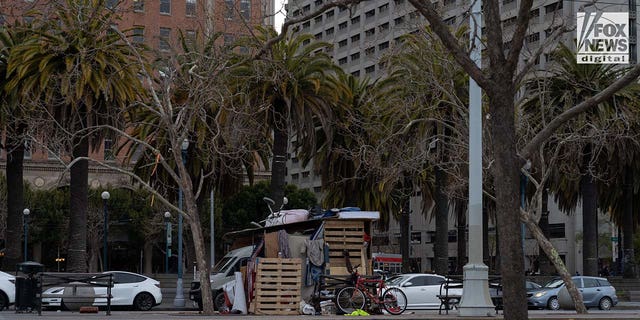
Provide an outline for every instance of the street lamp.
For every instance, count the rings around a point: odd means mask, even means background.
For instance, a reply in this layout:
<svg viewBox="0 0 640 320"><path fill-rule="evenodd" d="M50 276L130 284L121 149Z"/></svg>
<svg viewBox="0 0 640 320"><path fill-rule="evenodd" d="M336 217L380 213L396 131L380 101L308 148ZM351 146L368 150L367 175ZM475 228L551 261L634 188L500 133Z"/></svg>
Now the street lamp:
<svg viewBox="0 0 640 320"><path fill-rule="evenodd" d="M171 215L168 211L164 213L164 218L166 229L166 235L165 266L165 273L169 273L168 269L169 267L169 258L171 255L171 224L170 219Z"/></svg>
<svg viewBox="0 0 640 320"><path fill-rule="evenodd" d="M107 191L103 191L101 195L101 197L103 200L104 223L103 246L103 271L107 271L107 249L108 243L107 245L108 237L108 218L107 201L110 197L110 193Z"/></svg>
<svg viewBox="0 0 640 320"><path fill-rule="evenodd" d="M27 208L26 207L23 211L23 217L24 237L24 259L25 263L28 259L27 258L28 250L27 252L28 236L28 220L30 212L31 211Z"/></svg>
<svg viewBox="0 0 640 320"><path fill-rule="evenodd" d="M179 190L179 201L178 205L181 212L178 215L178 271L176 288L176 292L174 300L174 306L179 307L184 307L185 303L183 291L183 285L182 254L182 233L183 225L182 227L183 219L182 215L183 203L183 191L181 187ZM187 152L189 145L189 141L186 139L184 139L181 145L181 156L183 165L186 166L187 158Z"/></svg>

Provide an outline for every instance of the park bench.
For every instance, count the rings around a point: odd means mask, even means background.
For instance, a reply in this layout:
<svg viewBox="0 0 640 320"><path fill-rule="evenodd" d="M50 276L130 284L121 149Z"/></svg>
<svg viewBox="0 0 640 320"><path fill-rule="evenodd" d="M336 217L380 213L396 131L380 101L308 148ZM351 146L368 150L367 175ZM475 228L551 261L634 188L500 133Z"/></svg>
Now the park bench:
<svg viewBox="0 0 640 320"><path fill-rule="evenodd" d="M446 276L446 280L441 283L439 294L437 296L440 301L439 314L444 310L446 314L454 307L459 304L462 297L461 293L461 289L463 289L463 278L459 275ZM491 276L489 279L489 290L491 299L495 307L496 312L502 309L503 305L502 298L502 291L501 278L498 276Z"/></svg>
<svg viewBox="0 0 640 320"><path fill-rule="evenodd" d="M49 272L42 272L38 274L38 286L36 296L38 302L38 314L41 315L43 298L55 298L79 301L83 302L87 300L92 300L96 298L106 298L107 303L106 308L106 315L111 315L111 301L112 297L111 290L114 284L113 274L107 273L71 273ZM106 287L107 294L96 294L95 289L93 294L81 292L80 288L85 288L88 287ZM68 293L66 289L62 294L49 294L43 293L43 288L55 287L58 286L70 289Z"/></svg>

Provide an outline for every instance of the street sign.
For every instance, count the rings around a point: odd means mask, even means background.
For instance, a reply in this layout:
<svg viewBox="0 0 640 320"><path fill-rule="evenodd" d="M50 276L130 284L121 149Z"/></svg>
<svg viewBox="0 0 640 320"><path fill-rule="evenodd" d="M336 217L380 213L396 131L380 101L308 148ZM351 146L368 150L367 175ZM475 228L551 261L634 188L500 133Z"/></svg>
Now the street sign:
<svg viewBox="0 0 640 320"><path fill-rule="evenodd" d="M618 237L611 237L611 241L614 242L618 242Z"/></svg>

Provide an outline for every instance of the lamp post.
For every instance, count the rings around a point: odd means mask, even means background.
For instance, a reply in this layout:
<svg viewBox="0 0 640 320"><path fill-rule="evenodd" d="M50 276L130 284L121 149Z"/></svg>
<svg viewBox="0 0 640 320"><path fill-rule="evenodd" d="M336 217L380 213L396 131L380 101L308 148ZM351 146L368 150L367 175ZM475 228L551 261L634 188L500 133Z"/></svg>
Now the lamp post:
<svg viewBox="0 0 640 320"><path fill-rule="evenodd" d="M176 294L174 300L174 306L179 307L184 307L185 303L183 291L183 285L182 254L182 233L183 225L182 227L183 219L181 212L178 215L178 271L176 289ZM183 165L187 166L186 165L187 159L187 150L190 142L186 139L184 139L181 145L181 154ZM179 190L179 203L178 203L180 211L182 211L183 207L183 191L181 187Z"/></svg>
<svg viewBox="0 0 640 320"><path fill-rule="evenodd" d="M26 207L23 211L23 217L24 237L24 259L25 263L28 259L27 257L28 251L27 252L28 239L28 220L30 212L31 211L27 208Z"/></svg>
<svg viewBox="0 0 640 320"><path fill-rule="evenodd" d="M107 201L110 197L110 193L107 191L103 191L101 195L101 197L103 200L104 227L103 242L103 271L107 271L107 267L108 265L107 261L108 233L108 218Z"/></svg>
<svg viewBox="0 0 640 320"><path fill-rule="evenodd" d="M170 219L171 215L168 211L164 213L164 218L166 229L166 238L165 259L165 273L169 273L168 268L169 270L169 258L171 255L171 224Z"/></svg>
<svg viewBox="0 0 640 320"><path fill-rule="evenodd" d="M470 77L469 82L469 213L469 236L468 243L469 261L463 268L464 278L463 283L464 289L459 305L459 316L485 317L495 311L489 292L488 283L488 268L483 262L482 207L482 92L478 84ZM482 0L474 1L471 9L470 22L471 42L472 48L469 57L481 68L481 44L482 29L480 24L482 20Z"/></svg>

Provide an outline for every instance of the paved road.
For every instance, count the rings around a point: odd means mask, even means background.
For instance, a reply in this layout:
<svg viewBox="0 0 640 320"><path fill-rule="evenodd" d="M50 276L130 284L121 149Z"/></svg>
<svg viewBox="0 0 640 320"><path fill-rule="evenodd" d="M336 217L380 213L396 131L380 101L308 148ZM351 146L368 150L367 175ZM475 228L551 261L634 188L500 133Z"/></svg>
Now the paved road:
<svg viewBox="0 0 640 320"><path fill-rule="evenodd" d="M259 316L217 315L213 317L207 317L200 314L196 311L169 311L154 310L146 312L120 311L112 311L112 316L106 316L105 312L101 311L97 314L83 314L76 312L64 311L60 312L56 311L44 311L40 317L35 313L31 313L17 314L13 311L6 311L0 312L0 320L30 320L34 319L51 320L128 320L132 319L149 320L192 320L209 319L213 318L218 319L231 319L236 318L256 320L273 319L275 316ZM592 311L587 315L578 317L575 312L565 311L529 311L530 319L571 319L575 320L582 319L640 319L640 309L632 310ZM459 317L453 311L448 315L438 315L437 311L419 311L415 312L409 312L399 316L381 315L373 315L364 318L367 319L456 319L464 319L468 320L481 319L503 319L502 315L491 317L474 318L466 317L463 318ZM279 319L298 319L302 318L309 319L346 319L345 316L337 316L278 316Z"/></svg>

